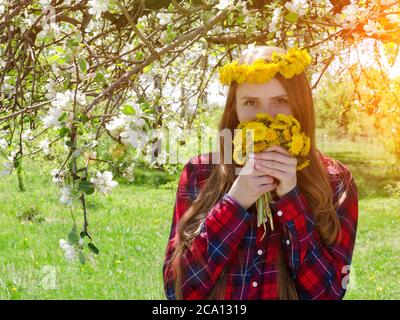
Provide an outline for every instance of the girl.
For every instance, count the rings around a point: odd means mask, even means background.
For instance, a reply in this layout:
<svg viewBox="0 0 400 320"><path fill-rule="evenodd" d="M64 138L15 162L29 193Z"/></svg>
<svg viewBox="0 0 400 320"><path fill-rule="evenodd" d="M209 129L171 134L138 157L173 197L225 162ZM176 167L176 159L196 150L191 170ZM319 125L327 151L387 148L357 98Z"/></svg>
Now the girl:
<svg viewBox="0 0 400 320"><path fill-rule="evenodd" d="M263 83L256 83L233 81L229 83L229 90L219 129L235 130L240 120L254 120L257 112L267 112L274 116L278 113L290 114L297 118L303 131L312 139L309 154L310 165L300 171L296 171L296 161L283 147L274 146L254 155L244 166L251 169L251 174L235 174L237 165L224 160L224 144L220 143L221 163L211 164L214 153L201 154L193 157L185 164L179 180L171 229L163 266L164 288L167 299L342 299L345 293L356 235L358 212L358 193L354 179L347 166L316 149L314 109L311 90L304 69L291 77L284 76L279 72L271 79ZM264 193L269 191L273 194L274 202L270 204L273 215L274 230L268 229L264 238L262 226L257 227L256 200ZM241 54L239 65L245 64L250 65L257 59L262 58L267 64L272 61L272 53L287 54L285 49L267 46L252 46Z"/></svg>

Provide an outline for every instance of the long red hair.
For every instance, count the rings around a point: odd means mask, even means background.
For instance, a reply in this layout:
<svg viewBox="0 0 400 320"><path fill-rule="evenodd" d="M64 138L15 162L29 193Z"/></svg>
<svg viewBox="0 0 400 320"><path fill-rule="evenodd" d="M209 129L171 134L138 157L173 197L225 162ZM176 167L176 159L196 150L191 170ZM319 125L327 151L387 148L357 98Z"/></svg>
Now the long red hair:
<svg viewBox="0 0 400 320"><path fill-rule="evenodd" d="M298 119L304 132L310 137L311 143L309 157L310 165L297 173L297 182L300 189L307 199L312 209L317 229L322 241L328 245L337 241L340 236L340 223L335 208L337 204L333 205L333 194L329 180L329 175L316 149L314 108L311 89L305 72L286 80L279 73L275 76L286 90L294 117ZM176 299L182 299L181 285L182 277L181 259L186 246L197 236L202 222L209 211L224 194L228 192L236 178L235 173L235 163L224 163L224 142L221 138L219 142L220 150L220 163L212 166L211 172L195 200L177 223L175 245L170 261L174 280ZM298 299L298 294L287 263L281 249L276 265L278 272L278 293L280 299ZM235 99L237 83L233 82L229 88L223 114L219 123L218 130L229 129L233 137L234 130L239 123L235 105ZM282 48L267 46L259 46L254 50L243 53L239 59L239 63L250 63L260 57L269 62L272 51L286 52ZM224 299L226 284L226 273L224 269L207 299Z"/></svg>

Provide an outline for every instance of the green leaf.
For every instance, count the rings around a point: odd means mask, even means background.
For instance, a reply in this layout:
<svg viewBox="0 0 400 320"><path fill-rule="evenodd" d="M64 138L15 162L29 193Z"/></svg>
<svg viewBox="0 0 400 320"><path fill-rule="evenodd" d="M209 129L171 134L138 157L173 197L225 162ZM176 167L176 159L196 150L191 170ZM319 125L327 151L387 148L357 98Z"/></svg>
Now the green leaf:
<svg viewBox="0 0 400 320"><path fill-rule="evenodd" d="M89 65L88 63L85 59L81 58L79 60L79 66L81 70L85 75L86 73Z"/></svg>
<svg viewBox="0 0 400 320"><path fill-rule="evenodd" d="M53 47L55 51L59 53L64 54L65 52L64 48L61 46L55 46L57 47Z"/></svg>
<svg viewBox="0 0 400 320"><path fill-rule="evenodd" d="M74 245L79 243L79 237L75 229L73 229L69 232L68 237L68 239L69 243Z"/></svg>
<svg viewBox="0 0 400 320"><path fill-rule="evenodd" d="M172 3L170 3L167 9L169 13L170 12L173 12L174 11L174 7Z"/></svg>
<svg viewBox="0 0 400 320"><path fill-rule="evenodd" d="M99 255L99 250L94 244L90 242L89 244L88 242L88 247L90 251L97 255L98 253Z"/></svg>
<svg viewBox="0 0 400 320"><path fill-rule="evenodd" d="M62 138L66 136L70 132L69 128L65 127L63 127L59 129L59 134L60 138Z"/></svg>
<svg viewBox="0 0 400 320"><path fill-rule="evenodd" d="M136 60L141 60L142 59L144 55L142 51L137 51L135 55Z"/></svg>
<svg viewBox="0 0 400 320"><path fill-rule="evenodd" d="M101 72L97 72L94 78L94 81L98 83L99 83L103 82L105 78L103 74Z"/></svg>
<svg viewBox="0 0 400 320"><path fill-rule="evenodd" d="M130 105L127 104L121 107L121 112L125 114L126 115L135 115L136 113L135 109Z"/></svg>
<svg viewBox="0 0 400 320"><path fill-rule="evenodd" d="M74 145L73 141L69 140L68 141L67 140L65 144L69 147L72 148Z"/></svg>
<svg viewBox="0 0 400 320"><path fill-rule="evenodd" d="M79 121L83 123L87 122L89 119L89 117L85 114L81 114L79 117Z"/></svg>
<svg viewBox="0 0 400 320"><path fill-rule="evenodd" d="M92 183L88 181L80 181L78 187L78 189L88 195L92 194L94 192L94 188Z"/></svg>
<svg viewBox="0 0 400 320"><path fill-rule="evenodd" d="M153 66L153 64L152 64L145 66L143 69L143 71L145 74L150 72Z"/></svg>
<svg viewBox="0 0 400 320"><path fill-rule="evenodd" d="M50 56L48 59L49 62L53 62L58 60L60 58L59 55L55 54L57 55Z"/></svg>
<svg viewBox="0 0 400 320"><path fill-rule="evenodd" d="M239 24L239 25L243 23L244 21L245 16L243 14L239 14L236 20L237 24Z"/></svg>
<svg viewBox="0 0 400 320"><path fill-rule="evenodd" d="M85 256L82 250L80 250L79 255L79 260L82 265L86 264L85 263Z"/></svg>
<svg viewBox="0 0 400 320"><path fill-rule="evenodd" d="M167 33L170 34L173 32L173 25L172 24L168 24L167 27Z"/></svg>
<svg viewBox="0 0 400 320"><path fill-rule="evenodd" d="M62 114L58 119L58 121L62 122L62 121L66 120L67 116L67 114L68 113L64 112Z"/></svg>
<svg viewBox="0 0 400 320"><path fill-rule="evenodd" d="M295 12L290 12L283 18L286 20L290 22L296 22L298 18L298 14Z"/></svg>
<svg viewBox="0 0 400 320"><path fill-rule="evenodd" d="M80 42L75 39L68 39L67 38L66 43L67 48L75 48L79 47Z"/></svg>

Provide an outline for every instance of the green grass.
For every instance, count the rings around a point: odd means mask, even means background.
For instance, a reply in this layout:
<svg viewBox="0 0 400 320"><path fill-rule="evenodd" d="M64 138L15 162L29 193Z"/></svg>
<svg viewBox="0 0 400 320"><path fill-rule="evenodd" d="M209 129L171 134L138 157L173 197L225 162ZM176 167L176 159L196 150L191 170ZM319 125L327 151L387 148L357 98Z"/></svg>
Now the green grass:
<svg viewBox="0 0 400 320"><path fill-rule="evenodd" d="M400 263L400 199L390 197L384 189L384 186L400 181L400 171L394 157L386 152L379 144L364 140L350 141L328 140L318 145L320 149L349 167L354 176L359 194L359 214L357 235L351 270L353 287L349 287L344 299L400 299L400 283L398 274Z"/></svg>
<svg viewBox="0 0 400 320"><path fill-rule="evenodd" d="M171 208L174 198L173 190L157 189L140 186L119 185L118 190L106 196L94 195L89 198L89 229L95 243L100 248L100 254L93 261L82 266L78 263L67 263L59 246L59 238L67 239L67 235L72 225L72 219L66 207L60 206L58 189L49 182L49 175L33 165L26 177L25 184L28 191L22 193L17 191L16 176L5 177L0 183L1 220L0 225L0 298L7 299L154 299L163 297L161 266L172 215ZM45 222L22 222L16 215L32 206L36 207ZM51 277L55 275L55 289L46 289L46 280L52 287Z"/></svg>
<svg viewBox="0 0 400 320"><path fill-rule="evenodd" d="M115 191L105 197L97 194L90 196L88 202L89 230L100 250L100 255L82 267L79 262L70 263L65 260L58 243L60 238L66 239L72 223L69 210L60 204L58 188L51 183L50 169L41 163L32 163L24 177L27 192L19 192L15 175L3 176L0 182L0 299L165 299L162 278L162 266L166 244L170 228L176 186L167 189L144 186L120 184ZM398 276L400 261L399 251L400 243L400 199L391 199L382 188L387 184L400 180L400 170L393 166L394 159L380 148L364 141L321 141L320 149L347 165L353 172L359 191L359 220L357 238L353 260L352 279L354 286L348 290L345 299L400 299L400 282ZM21 218L29 209L39 217L30 222Z"/></svg>

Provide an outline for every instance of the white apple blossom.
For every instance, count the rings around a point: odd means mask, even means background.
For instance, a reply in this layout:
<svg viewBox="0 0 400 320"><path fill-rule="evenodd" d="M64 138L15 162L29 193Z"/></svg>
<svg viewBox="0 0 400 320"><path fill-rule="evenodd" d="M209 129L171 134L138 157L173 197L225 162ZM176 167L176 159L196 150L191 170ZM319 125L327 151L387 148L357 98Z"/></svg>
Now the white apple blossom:
<svg viewBox="0 0 400 320"><path fill-rule="evenodd" d="M398 14L389 14L385 17L387 17L391 23L400 23L400 15Z"/></svg>
<svg viewBox="0 0 400 320"><path fill-rule="evenodd" d="M363 19L367 13L366 9L363 7L361 7L356 4L350 4L348 5L347 5L342 8L342 12L336 14L334 19L336 23L342 25L343 28L354 29L359 20Z"/></svg>
<svg viewBox="0 0 400 320"><path fill-rule="evenodd" d="M59 128L60 123L58 119L61 117L63 111L60 109L52 107L52 108L49 109L48 114L44 117L42 118L43 124L45 128L49 128L53 126L57 128L58 126Z"/></svg>
<svg viewBox="0 0 400 320"><path fill-rule="evenodd" d="M133 107L136 113L133 115L120 114L119 116L112 119L106 125L106 129L110 131L113 136L120 136L123 138L122 142L128 144L126 143L130 143L133 145L130 141L135 141L135 134L132 133L132 127L137 128L143 127L145 123L144 119L141 118L143 114L141 109L137 105L133 104Z"/></svg>
<svg viewBox="0 0 400 320"><path fill-rule="evenodd" d="M124 116L124 115L119 116L121 117L114 118L109 122L105 125L106 129L112 132L118 129L127 125L127 120Z"/></svg>
<svg viewBox="0 0 400 320"><path fill-rule="evenodd" d="M51 77L44 86L44 87L47 91L46 96L46 98L51 99L55 97L56 95L56 91L54 90L54 86L55 82Z"/></svg>
<svg viewBox="0 0 400 320"><path fill-rule="evenodd" d="M293 0L291 1L286 3L285 6L289 11L297 13L300 17L301 16L305 15L308 9L308 2L305 0Z"/></svg>
<svg viewBox="0 0 400 320"><path fill-rule="evenodd" d="M274 9L272 19L269 25L269 31L272 32L276 32L277 30L277 26L279 22L282 9L278 7Z"/></svg>
<svg viewBox="0 0 400 320"><path fill-rule="evenodd" d="M42 7L45 8L50 4L51 0L40 0L39 2Z"/></svg>
<svg viewBox="0 0 400 320"><path fill-rule="evenodd" d="M0 1L0 14L3 14L5 11L5 6L7 4L2 2L4 1Z"/></svg>
<svg viewBox="0 0 400 320"><path fill-rule="evenodd" d="M374 34L378 33L378 29L380 25L379 23L374 21L370 19L369 19L367 23L367 24L364 25L363 28L367 35L370 36Z"/></svg>
<svg viewBox="0 0 400 320"><path fill-rule="evenodd" d="M7 139L1 138L0 138L0 149L5 149L8 145L8 144L6 140Z"/></svg>
<svg viewBox="0 0 400 320"><path fill-rule="evenodd" d="M59 169L53 169L51 172L52 177L53 175L52 182L58 185L62 185L64 176L65 175L65 171L63 170L60 171Z"/></svg>
<svg viewBox="0 0 400 320"><path fill-rule="evenodd" d="M49 110L46 116L42 118L43 124L45 128L49 128L53 126L57 128L60 126L60 122L58 120L64 111L67 111L67 106L74 101L75 92L71 90L68 90L63 93L59 92L56 93L55 98L51 103L52 107ZM84 94L78 91L76 95L77 103L84 104L86 98Z"/></svg>
<svg viewBox="0 0 400 320"><path fill-rule="evenodd" d="M83 246L84 244L84 239L83 238L79 238L79 245Z"/></svg>
<svg viewBox="0 0 400 320"><path fill-rule="evenodd" d="M167 31L163 31L161 34L159 39L160 43L164 45L165 44L168 42L168 33Z"/></svg>
<svg viewBox="0 0 400 320"><path fill-rule="evenodd" d="M76 259L78 255L78 251L77 250L73 245L69 244L66 240L62 239L60 239L59 242L60 247L64 250L64 254L65 258L69 261L72 261Z"/></svg>
<svg viewBox="0 0 400 320"><path fill-rule="evenodd" d="M134 147L136 148L141 147L145 146L144 145L147 141L147 136L144 131L140 130L137 131L130 129L127 130L120 133L120 135L121 139L124 144L130 144Z"/></svg>
<svg viewBox="0 0 400 320"><path fill-rule="evenodd" d="M217 9L222 10L223 10L229 7L233 4L233 1L231 0L220 0L217 6L216 7Z"/></svg>
<svg viewBox="0 0 400 320"><path fill-rule="evenodd" d="M65 187L61 188L61 194L60 201L64 204L68 205L72 205L72 201L70 189L68 187Z"/></svg>
<svg viewBox="0 0 400 320"><path fill-rule="evenodd" d="M384 6L387 6L392 4L396 1L394 0L380 0L380 4Z"/></svg>
<svg viewBox="0 0 400 320"><path fill-rule="evenodd" d="M23 131L21 135L22 140L30 140L32 137L32 133L31 129L27 129Z"/></svg>
<svg viewBox="0 0 400 320"><path fill-rule="evenodd" d="M42 150L43 150L44 154L49 154L50 152L49 146L49 142L47 138L46 138L40 142L39 145Z"/></svg>
<svg viewBox="0 0 400 320"><path fill-rule="evenodd" d="M148 23L148 19L147 15L143 15L145 16L141 16L138 20L137 23L143 25L147 25Z"/></svg>
<svg viewBox="0 0 400 320"><path fill-rule="evenodd" d="M132 182L134 181L134 174L135 162L132 162L123 172L123 176L127 181Z"/></svg>
<svg viewBox="0 0 400 320"><path fill-rule="evenodd" d="M172 19L172 15L173 14L160 12L156 14L156 16L159 20L159 23L162 25L166 25L170 23L171 23Z"/></svg>
<svg viewBox="0 0 400 320"><path fill-rule="evenodd" d="M91 178L91 180L90 180L100 192L104 194L109 193L112 189L114 187L118 185L118 182L112 180L112 172L106 171L102 173L98 171L96 175L96 178Z"/></svg>
<svg viewBox="0 0 400 320"><path fill-rule="evenodd" d="M108 9L109 1L107 0L89 0L88 4L90 5L89 13L95 16L96 20L100 18L102 13L107 11Z"/></svg>

